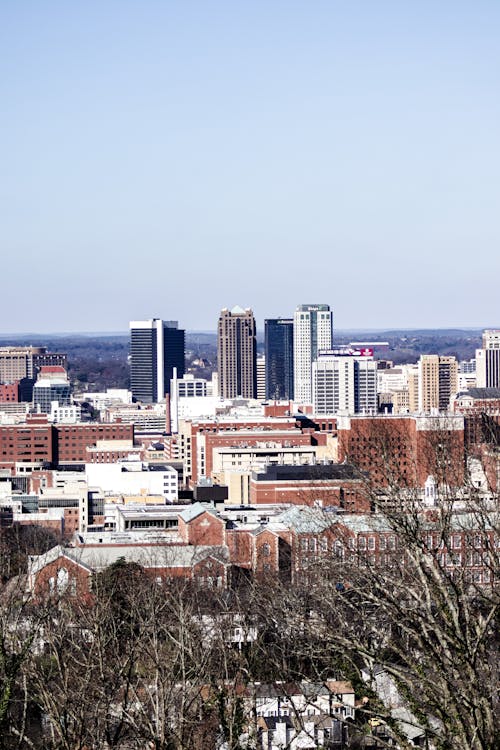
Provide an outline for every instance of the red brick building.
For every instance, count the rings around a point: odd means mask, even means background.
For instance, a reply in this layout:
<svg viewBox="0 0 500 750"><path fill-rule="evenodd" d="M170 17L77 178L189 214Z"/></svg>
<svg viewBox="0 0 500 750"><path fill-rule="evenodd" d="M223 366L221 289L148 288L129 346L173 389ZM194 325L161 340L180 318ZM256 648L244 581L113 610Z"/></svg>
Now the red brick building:
<svg viewBox="0 0 500 750"><path fill-rule="evenodd" d="M109 424L97 423L67 425L59 424L54 426L55 440L54 463L67 465L85 463L88 459L87 447L95 446L98 441L124 440L134 442L134 426L130 424L114 423Z"/></svg>
<svg viewBox="0 0 500 750"><path fill-rule="evenodd" d="M308 466L268 466L261 472L253 472L250 481L250 504L289 504L322 507L336 506L350 512L370 512L370 501L366 491L366 482L357 469L347 464L319 463Z"/></svg>
<svg viewBox="0 0 500 750"><path fill-rule="evenodd" d="M465 470L464 418L459 415L445 416L382 415L378 416L362 416L338 417L338 460L354 464L359 470L367 473L374 487L423 487L429 475L434 476L438 484L445 483L457 487L463 485Z"/></svg>
<svg viewBox="0 0 500 750"><path fill-rule="evenodd" d="M483 443L498 443L500 438L500 388L472 388L465 393L458 394L452 405L454 413L464 415L465 429L465 441L467 449L472 452L476 452Z"/></svg>
<svg viewBox="0 0 500 750"><path fill-rule="evenodd" d="M215 511L208 510L199 503L196 503L189 508L178 515L178 527L180 535L185 544L194 545L225 545L226 541L225 536L225 521L217 516Z"/></svg>
<svg viewBox="0 0 500 750"><path fill-rule="evenodd" d="M96 445L97 441L134 440L134 426L119 423L109 424L94 423L65 425L61 424L53 425L48 423L46 415L29 415L24 424L12 425L0 425L0 466L14 468L15 463L31 463L48 464L52 466L78 464L88 461L87 448Z"/></svg>
<svg viewBox="0 0 500 750"><path fill-rule="evenodd" d="M0 403L15 403L19 402L19 381L15 381L17 382L6 384L0 384Z"/></svg>
<svg viewBox="0 0 500 750"><path fill-rule="evenodd" d="M46 416L33 418L28 418L25 424L13 425L0 425L0 466L7 466L13 469L16 462L31 463L45 463L52 464L54 457L54 429L47 421Z"/></svg>
<svg viewBox="0 0 500 750"><path fill-rule="evenodd" d="M56 546L43 555L30 557L28 574L28 588L38 598L52 595L57 596L69 595L84 600L91 601L91 588L92 576L123 558L126 562L140 565L149 576L159 585L175 580L192 581L203 587L214 588L227 588L229 564L227 549L223 547L192 547L187 545L145 546L135 545L106 545L71 548Z"/></svg>
<svg viewBox="0 0 500 750"><path fill-rule="evenodd" d="M196 485L201 474L211 478L214 464L213 452L218 448L228 448L241 446L243 448L262 447L267 443L289 448L327 445L328 436L336 434L335 420L326 420L320 425L306 418L280 416L275 418L265 417L258 419L238 419L182 421L178 438L179 459L183 461L185 477L191 487Z"/></svg>

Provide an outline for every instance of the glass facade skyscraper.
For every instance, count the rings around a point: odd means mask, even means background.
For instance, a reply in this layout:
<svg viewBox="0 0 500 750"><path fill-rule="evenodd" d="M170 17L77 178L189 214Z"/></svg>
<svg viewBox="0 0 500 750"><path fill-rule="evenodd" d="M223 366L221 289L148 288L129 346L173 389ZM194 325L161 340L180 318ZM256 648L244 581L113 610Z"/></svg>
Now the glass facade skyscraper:
<svg viewBox="0 0 500 750"><path fill-rule="evenodd" d="M162 400L170 391L170 381L176 366L179 379L184 376L185 364L185 331L178 328L178 323L174 321L165 321L158 319L152 319L144 321L131 321L130 326L131 337L130 344L130 386L134 398L144 403L154 403Z"/></svg>
<svg viewBox="0 0 500 750"><path fill-rule="evenodd" d="M293 340L293 319L278 318L265 320L265 351L266 373L266 399L281 400L292 400L294 395Z"/></svg>

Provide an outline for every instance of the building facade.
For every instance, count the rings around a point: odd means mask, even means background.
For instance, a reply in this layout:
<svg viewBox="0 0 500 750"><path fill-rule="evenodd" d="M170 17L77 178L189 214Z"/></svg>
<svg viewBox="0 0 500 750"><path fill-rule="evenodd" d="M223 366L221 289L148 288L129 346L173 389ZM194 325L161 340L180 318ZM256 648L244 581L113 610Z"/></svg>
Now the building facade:
<svg viewBox="0 0 500 750"><path fill-rule="evenodd" d="M40 368L44 366L59 366L66 369L67 365L67 359L66 354L51 352L47 352L47 347L10 347L0 347L0 383L13 383L25 379L35 379Z"/></svg>
<svg viewBox="0 0 500 750"><path fill-rule="evenodd" d="M317 359L312 366L312 399L315 412L319 414L335 414L340 412L353 414L360 413L375 413L377 409L377 364L371 356L357 355L354 351L343 354L320 353Z"/></svg>
<svg viewBox="0 0 500 750"><path fill-rule="evenodd" d="M311 305L298 305L294 315L293 334L294 380L294 400L299 403L312 403L312 364L318 358L318 351L331 349L332 343L332 313L329 306L325 304Z"/></svg>
<svg viewBox="0 0 500 750"><path fill-rule="evenodd" d="M294 400L294 386L293 319L265 319L265 347L266 369L266 398L276 400Z"/></svg>
<svg viewBox="0 0 500 750"><path fill-rule="evenodd" d="M255 398L257 389L256 362L256 325L252 310L236 306L230 310L226 308L221 311L218 323L218 364L219 396L224 399L231 399L239 396L245 398Z"/></svg>
<svg viewBox="0 0 500 750"><path fill-rule="evenodd" d="M164 399L166 395L170 393L170 383L175 367L179 378L183 378L185 365L185 330L179 329L177 321L164 321L160 319L152 319L144 321L130 321L130 370L131 390L134 398L144 403L155 403Z"/></svg>
<svg viewBox="0 0 500 750"><path fill-rule="evenodd" d="M57 366L42 366L37 380L33 388L33 406L36 413L50 414L52 410L53 404L57 407L68 407L71 405L70 384L67 374L63 367Z"/></svg>
<svg viewBox="0 0 500 750"><path fill-rule="evenodd" d="M458 363L455 357L451 356L429 355L421 355L419 362L418 378L419 400L419 411L426 413L437 410L442 411L448 411L452 400L458 391Z"/></svg>
<svg viewBox="0 0 500 750"><path fill-rule="evenodd" d="M485 330L482 339L482 348L476 351L476 383L478 388L496 388L500 387L500 329L496 330Z"/></svg>

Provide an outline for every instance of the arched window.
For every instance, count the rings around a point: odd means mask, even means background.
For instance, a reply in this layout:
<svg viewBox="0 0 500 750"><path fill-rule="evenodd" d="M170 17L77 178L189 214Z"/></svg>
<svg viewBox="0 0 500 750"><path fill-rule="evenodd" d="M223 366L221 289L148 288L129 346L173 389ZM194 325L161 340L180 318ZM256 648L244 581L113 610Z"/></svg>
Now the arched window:
<svg viewBox="0 0 500 750"><path fill-rule="evenodd" d="M67 569L62 567L58 570L57 577L57 592L60 594L64 593L67 589L68 585L69 577Z"/></svg>

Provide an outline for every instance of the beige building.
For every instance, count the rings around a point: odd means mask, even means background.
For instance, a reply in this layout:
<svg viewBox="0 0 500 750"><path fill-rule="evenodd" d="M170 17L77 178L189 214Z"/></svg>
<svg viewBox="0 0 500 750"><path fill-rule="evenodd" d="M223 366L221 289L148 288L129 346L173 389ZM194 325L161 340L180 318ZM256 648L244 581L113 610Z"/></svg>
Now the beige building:
<svg viewBox="0 0 500 750"><path fill-rule="evenodd" d="M393 414L406 414L410 412L409 389L401 389L401 390L397 390L392 393Z"/></svg>
<svg viewBox="0 0 500 750"><path fill-rule="evenodd" d="M257 389L256 374L256 325L252 310L236 306L232 310L222 309L218 324L218 366L219 396L224 399L230 399L239 397L248 398L255 398Z"/></svg>
<svg viewBox="0 0 500 750"><path fill-rule="evenodd" d="M417 365L412 365L407 367L408 396L408 407L409 413L416 413L419 409L419 373Z"/></svg>
<svg viewBox="0 0 500 750"><path fill-rule="evenodd" d="M35 378L38 371L42 366L61 366L67 368L66 354L47 352L46 347L8 347L0 347L0 383L12 383L25 378Z"/></svg>
<svg viewBox="0 0 500 750"><path fill-rule="evenodd" d="M434 410L447 411L450 407L450 403L458 391L458 363L455 357L451 356L429 355L422 355L419 360L418 373L418 407L420 412L428 413Z"/></svg>

